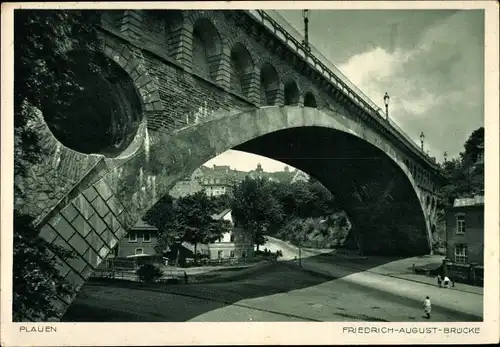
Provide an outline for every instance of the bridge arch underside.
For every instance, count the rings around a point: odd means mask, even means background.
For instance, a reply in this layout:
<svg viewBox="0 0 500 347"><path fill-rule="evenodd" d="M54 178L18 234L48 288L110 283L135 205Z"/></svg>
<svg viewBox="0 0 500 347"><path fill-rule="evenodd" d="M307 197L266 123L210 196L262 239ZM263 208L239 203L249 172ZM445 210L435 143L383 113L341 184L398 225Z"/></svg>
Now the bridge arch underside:
<svg viewBox="0 0 500 347"><path fill-rule="evenodd" d="M361 248L364 254L391 255L417 255L428 254L430 250L426 228L426 223L420 202L414 189L407 176L391 158L379 149L362 139L344 132L322 127L299 127L271 133L247 142L234 148L234 149L275 159L302 170L319 181L333 193L339 205L345 209L353 225L352 229L347 239L347 246L351 248Z"/></svg>
<svg viewBox="0 0 500 347"><path fill-rule="evenodd" d="M314 177L331 190L349 215L358 238L364 253L383 254L424 254L430 251L426 219L411 175L391 144L374 131L354 120L332 111L303 107L290 106L286 107L267 107L201 122L172 133L149 131L147 145L138 148L131 154L118 160L110 159L94 176L79 183L73 197L54 209L52 214L40 223L41 235L49 242L75 251L77 257L64 259L56 256L60 271L78 290L94 270L140 218L181 179L209 160L232 148L273 158L298 168ZM64 311L74 297L62 297L56 304Z"/></svg>

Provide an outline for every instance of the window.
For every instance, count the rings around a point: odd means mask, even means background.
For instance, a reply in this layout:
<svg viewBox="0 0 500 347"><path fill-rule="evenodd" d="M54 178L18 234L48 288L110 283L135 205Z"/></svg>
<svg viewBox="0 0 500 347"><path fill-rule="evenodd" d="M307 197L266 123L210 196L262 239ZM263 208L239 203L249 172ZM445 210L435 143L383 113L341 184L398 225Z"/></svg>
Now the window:
<svg viewBox="0 0 500 347"><path fill-rule="evenodd" d="M129 232L128 238L129 240L129 242L137 242L137 234L134 232Z"/></svg>
<svg viewBox="0 0 500 347"><path fill-rule="evenodd" d="M246 258L247 254L245 250L243 250L242 253L242 258Z"/></svg>
<svg viewBox="0 0 500 347"><path fill-rule="evenodd" d="M234 235L232 232L230 235L230 242L234 242Z"/></svg>
<svg viewBox="0 0 500 347"><path fill-rule="evenodd" d="M210 184L213 184L214 183L214 179L210 179Z"/></svg>
<svg viewBox="0 0 500 347"><path fill-rule="evenodd" d="M216 179L216 183L219 184L220 183L220 179Z"/></svg>
<svg viewBox="0 0 500 347"><path fill-rule="evenodd" d="M468 261L468 252L467 245L463 244L456 244L455 247L455 262L460 263L467 263Z"/></svg>
<svg viewBox="0 0 500 347"><path fill-rule="evenodd" d="M230 253L230 258L234 258L235 257L235 253L234 250L231 250Z"/></svg>
<svg viewBox="0 0 500 347"><path fill-rule="evenodd" d="M224 254L223 251L224 250L219 250L218 253L218 259L222 259Z"/></svg>
<svg viewBox="0 0 500 347"><path fill-rule="evenodd" d="M456 215L456 233L459 234L464 234L465 232L465 215L461 214L457 214L459 215Z"/></svg>
<svg viewBox="0 0 500 347"><path fill-rule="evenodd" d="M151 234L148 232L144 232L143 237L143 242L151 242Z"/></svg>
<svg viewBox="0 0 500 347"><path fill-rule="evenodd" d="M143 253L143 249L141 248L136 248L135 251L135 255L142 255Z"/></svg>

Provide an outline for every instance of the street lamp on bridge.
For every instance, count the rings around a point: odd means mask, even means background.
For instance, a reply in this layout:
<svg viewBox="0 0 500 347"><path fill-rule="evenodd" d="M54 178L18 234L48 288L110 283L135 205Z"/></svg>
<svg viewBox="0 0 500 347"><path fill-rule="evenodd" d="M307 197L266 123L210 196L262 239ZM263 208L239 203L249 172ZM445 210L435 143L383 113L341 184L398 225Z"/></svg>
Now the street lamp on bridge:
<svg viewBox="0 0 500 347"><path fill-rule="evenodd" d="M303 14L304 23L305 33L305 38L302 43L303 43L304 47L306 52L310 52L311 49L310 48L308 38L308 30L309 14L310 14L309 10L305 9L302 14Z"/></svg>
<svg viewBox="0 0 500 347"><path fill-rule="evenodd" d="M388 110L389 102L390 98L387 92L386 92L384 96L384 101L386 113L386 121L390 120L389 119Z"/></svg>
<svg viewBox="0 0 500 347"><path fill-rule="evenodd" d="M421 145L421 150L424 151L424 142L425 136L423 132L422 131L420 135Z"/></svg>

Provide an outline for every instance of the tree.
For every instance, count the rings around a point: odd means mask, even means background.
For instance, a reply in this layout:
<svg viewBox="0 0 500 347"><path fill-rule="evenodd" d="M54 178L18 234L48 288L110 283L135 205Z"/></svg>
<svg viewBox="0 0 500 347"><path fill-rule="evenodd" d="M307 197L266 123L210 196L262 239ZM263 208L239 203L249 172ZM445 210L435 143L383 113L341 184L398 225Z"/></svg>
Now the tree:
<svg viewBox="0 0 500 347"><path fill-rule="evenodd" d="M182 232L176 225L177 219L176 221L174 206L174 201L171 196L167 194L160 199L143 217L145 222L157 228L158 230L158 241L155 250L157 254L163 254L167 248L177 242L181 241L182 237Z"/></svg>
<svg viewBox="0 0 500 347"><path fill-rule="evenodd" d="M197 244L200 243L204 244L213 242L230 230L230 226L228 222L224 220L213 220L212 215L216 213L221 212L215 200L209 197L202 191L183 197L175 201L168 195L159 200L157 204L147 212L144 218L146 222L158 228L159 232L158 244L156 249L157 253L163 253L167 247L172 245L177 242L181 242L185 241L194 245L195 263L197 260Z"/></svg>
<svg viewBox="0 0 500 347"><path fill-rule="evenodd" d="M75 94L81 91L81 87L73 80L67 53L69 48L92 49L99 43L94 25L98 21L94 11L19 10L15 12L14 23L14 77L14 190L15 198L13 248L13 321L42 321L58 317L59 313L50 304L59 297L74 293L72 287L59 273L56 267L56 255L64 259L74 255L60 247L49 244L39 236L39 230L33 226L33 218L20 213L18 209L25 198L22 182L28 167L38 162L40 155L39 138L29 123L29 119L39 110L44 111L44 116L50 117L50 112L71 102Z"/></svg>
<svg viewBox="0 0 500 347"><path fill-rule="evenodd" d="M460 153L458 157L446 162L442 164L442 169L447 183L441 187L441 192L444 198L444 202L445 206L451 206L456 198L464 197L475 194L480 194L484 189L484 164L478 161L478 155L483 149L479 147L484 144L484 128L482 127L473 131L464 145L464 151Z"/></svg>
<svg viewBox="0 0 500 347"><path fill-rule="evenodd" d="M484 127L480 127L472 132L467 140L464 145L464 155L468 158L473 162L476 162L479 154L481 150L479 146L484 145Z"/></svg>
<svg viewBox="0 0 500 347"><path fill-rule="evenodd" d="M176 205L175 212L178 227L182 235L182 239L194 245L195 264L197 261L197 247L198 243L205 244L213 242L219 238L225 233L230 231L230 226L228 221L222 220L216 220L212 217L217 211L213 200L207 196L204 192L201 191L194 194L181 198Z"/></svg>
<svg viewBox="0 0 500 347"><path fill-rule="evenodd" d="M257 246L257 250L259 250L259 246L265 243L264 234L270 228L281 223L283 219L283 207L273 194L273 185L269 181L262 179L252 179L247 177L240 185L236 186L234 193L234 198L232 206L233 216L236 223L244 228L251 233L254 242Z"/></svg>
<svg viewBox="0 0 500 347"><path fill-rule="evenodd" d="M54 309L51 302L56 298L74 294L74 290L59 272L56 266L55 254L63 259L72 258L74 254L59 246L49 243L38 235L38 229L32 227L33 218L21 214L14 209L13 260L13 321L46 321L59 316L59 312Z"/></svg>

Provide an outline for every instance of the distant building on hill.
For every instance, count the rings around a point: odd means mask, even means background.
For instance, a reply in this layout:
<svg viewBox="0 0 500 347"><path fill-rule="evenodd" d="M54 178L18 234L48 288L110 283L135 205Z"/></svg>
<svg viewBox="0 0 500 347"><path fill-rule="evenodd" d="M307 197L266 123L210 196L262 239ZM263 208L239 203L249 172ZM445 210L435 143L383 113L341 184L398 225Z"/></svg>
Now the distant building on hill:
<svg viewBox="0 0 500 347"><path fill-rule="evenodd" d="M228 166L220 166L214 165L210 167L203 166L197 169L190 175L181 180L171 189L170 194L172 197L177 198L192 194L202 190L209 196L220 196L226 194L232 194L235 185L239 184L247 177L254 179L263 179L276 182L290 182L292 183L309 180L309 176L305 173L297 169L291 171L287 165L283 171L273 172L268 172L264 171L260 162L255 169L247 172L232 169Z"/></svg>

